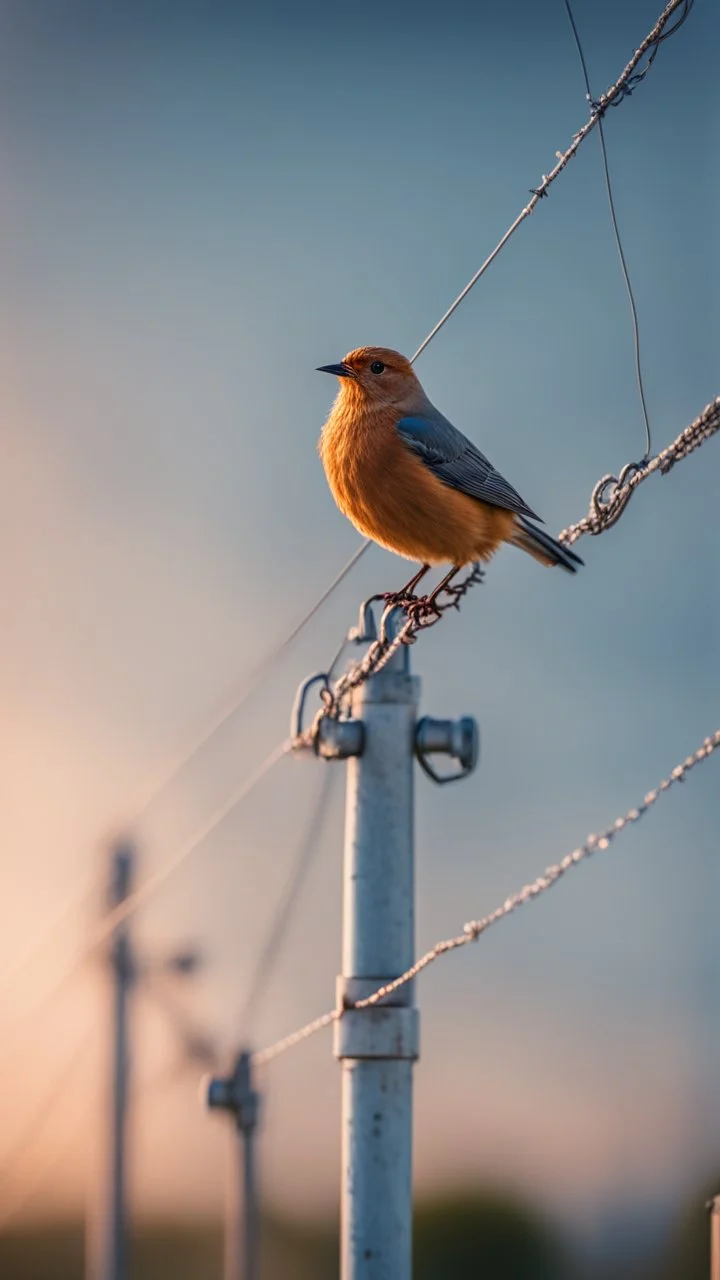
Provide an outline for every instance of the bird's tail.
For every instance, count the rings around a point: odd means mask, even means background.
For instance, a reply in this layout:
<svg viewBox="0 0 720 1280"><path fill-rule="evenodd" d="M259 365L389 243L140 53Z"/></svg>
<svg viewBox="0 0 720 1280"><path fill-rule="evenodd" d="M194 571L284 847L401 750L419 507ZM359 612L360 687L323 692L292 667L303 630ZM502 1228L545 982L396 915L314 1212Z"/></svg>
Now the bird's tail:
<svg viewBox="0 0 720 1280"><path fill-rule="evenodd" d="M570 573L575 573L584 562L572 551L558 542L548 534L522 517L518 517L516 531L511 542L540 562L548 566L558 565Z"/></svg>

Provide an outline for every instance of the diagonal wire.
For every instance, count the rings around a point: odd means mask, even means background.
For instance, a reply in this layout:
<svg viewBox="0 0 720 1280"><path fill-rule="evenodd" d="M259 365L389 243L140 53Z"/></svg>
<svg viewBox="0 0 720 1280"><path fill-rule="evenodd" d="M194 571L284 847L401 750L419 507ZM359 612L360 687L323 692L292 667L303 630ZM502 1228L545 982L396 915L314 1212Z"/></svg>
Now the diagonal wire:
<svg viewBox="0 0 720 1280"><path fill-rule="evenodd" d="M40 951L51 934L90 898L90 886L84 878L81 893L76 884L68 895L64 897L50 918L45 920L39 928L28 938L7 967L0 975L0 991L13 980Z"/></svg>
<svg viewBox="0 0 720 1280"><path fill-rule="evenodd" d="M59 1146L50 1152L27 1178L24 1186L14 1196L10 1195L4 1198L0 1210L0 1233L6 1230L31 1201L42 1187L46 1180L71 1152L77 1141L82 1123L86 1116L87 1101L81 1090L77 1099L81 1107L76 1107L72 1125Z"/></svg>
<svg viewBox="0 0 720 1280"><path fill-rule="evenodd" d="M255 963L241 1011L237 1020L242 1036L247 1037L257 1005L265 990L284 939L291 916L318 848L336 771L327 767L303 838L299 846L284 887L277 904Z"/></svg>
<svg viewBox="0 0 720 1280"><path fill-rule="evenodd" d="M108 913L94 932L89 942L78 951L68 967L55 975L52 983L43 993L41 999L29 1012L35 1017L52 1002L58 993L80 969L92 953L108 939L116 927L132 914L174 873L179 869L207 838L290 750L290 742L284 741L276 747L230 796L158 869L131 894Z"/></svg>
<svg viewBox="0 0 720 1280"><path fill-rule="evenodd" d="M296 625L261 659L245 678L231 693L229 697L214 713L172 762L154 777L146 787L146 795L134 808L133 823L139 821L161 793L194 758L215 733L238 711L256 690L272 666L292 644L348 575L372 543L368 538L357 548L326 589L322 592Z"/></svg>
<svg viewBox="0 0 720 1280"><path fill-rule="evenodd" d="M91 1025L86 1030L60 1068L51 1078L49 1087L9 1151L4 1155L0 1169L0 1185L7 1182L13 1172L14 1166L21 1160L25 1150L33 1145L36 1139L46 1126L57 1107L58 1094L63 1092L73 1078L95 1032L95 1028Z"/></svg>
<svg viewBox="0 0 720 1280"><path fill-rule="evenodd" d="M193 834L187 841L134 891L107 914L91 940L91 947L96 947L106 940L117 926L131 915L172 875L179 869L207 838L270 771L292 749L289 741L283 741L269 753L263 761Z"/></svg>
<svg viewBox="0 0 720 1280"><path fill-rule="evenodd" d="M131 809L133 816L123 825L131 826L141 821L151 806L161 794L190 763L205 745L244 704L256 690L273 664L281 657L347 576L372 544L369 538L361 544L300 620L275 647L270 650L233 691L229 697L185 745L178 755L151 778ZM53 932L91 896L93 886L90 879L84 874L51 917L40 926L21 948L5 970L0 975L0 989L15 978L18 974L41 950Z"/></svg>
<svg viewBox="0 0 720 1280"><path fill-rule="evenodd" d="M592 106L590 118L575 135L567 151L558 154L557 162L549 174L543 175L542 182L532 193L532 197L482 264L417 349L411 359L412 364L426 348L479 281L519 227L533 212L540 199L546 196L551 185L571 160L584 140L595 127L608 107L622 101L645 75L649 67L635 76L635 70L645 56L649 53L649 66L654 59L661 42L676 31L685 20L689 11L688 0L669 0L652 29L641 43L617 80ZM671 16L681 5L685 6L685 13L671 29L664 31Z"/></svg>
<svg viewBox="0 0 720 1280"><path fill-rule="evenodd" d="M443 955L478 940L488 929L521 907L533 901L555 886L564 875L594 854L606 850L620 833L641 819L673 785L684 781L688 773L720 747L720 730L717 730L652 790L646 794L641 804L629 810L600 835L590 834L586 841L556 863L551 865L536 879L505 899L504 903L486 916L465 923L461 934L438 942L401 975L380 987L369 996L328 1012L254 1055L252 1060L260 1067L292 1047L342 1018L348 1008L361 1009L376 1005L413 979Z"/></svg>
<svg viewBox="0 0 720 1280"><path fill-rule="evenodd" d="M636 378L645 428L646 446L644 458L649 458L652 451L651 429L645 393L640 352L640 339L637 309L619 229L610 175L603 120L598 118L598 132L601 150L606 190L614 236L631 312L633 335ZM563 0L580 60L585 83L587 100L592 104L593 100L586 61L575 20L569 0Z"/></svg>

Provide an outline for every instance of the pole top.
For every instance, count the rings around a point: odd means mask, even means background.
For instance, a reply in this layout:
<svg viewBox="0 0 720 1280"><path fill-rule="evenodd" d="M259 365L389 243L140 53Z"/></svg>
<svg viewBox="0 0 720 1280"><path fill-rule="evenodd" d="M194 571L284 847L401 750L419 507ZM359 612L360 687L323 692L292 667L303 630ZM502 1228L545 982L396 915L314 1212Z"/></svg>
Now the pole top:
<svg viewBox="0 0 720 1280"><path fill-rule="evenodd" d="M110 879L108 893L108 904L111 908L116 906L127 898L131 892L135 857L135 848L129 840L121 839L112 846Z"/></svg>

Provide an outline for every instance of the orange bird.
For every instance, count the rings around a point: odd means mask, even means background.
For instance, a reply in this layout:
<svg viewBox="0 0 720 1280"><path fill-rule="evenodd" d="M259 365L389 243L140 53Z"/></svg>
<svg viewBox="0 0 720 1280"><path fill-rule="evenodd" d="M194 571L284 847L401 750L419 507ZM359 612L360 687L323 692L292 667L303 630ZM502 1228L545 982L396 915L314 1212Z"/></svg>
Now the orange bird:
<svg viewBox="0 0 720 1280"><path fill-rule="evenodd" d="M437 410L426 395L408 360L396 351L379 347L363 347L350 352L342 362L320 367L319 371L337 375L341 387L320 437L319 450L328 483L338 507L362 534L403 557L421 562L420 570L398 596L412 592L432 564L451 562L452 569L430 598L431 603L463 564L488 561L503 542L517 546L546 566L559 565L571 574L584 562L533 523L541 520L479 450Z"/></svg>

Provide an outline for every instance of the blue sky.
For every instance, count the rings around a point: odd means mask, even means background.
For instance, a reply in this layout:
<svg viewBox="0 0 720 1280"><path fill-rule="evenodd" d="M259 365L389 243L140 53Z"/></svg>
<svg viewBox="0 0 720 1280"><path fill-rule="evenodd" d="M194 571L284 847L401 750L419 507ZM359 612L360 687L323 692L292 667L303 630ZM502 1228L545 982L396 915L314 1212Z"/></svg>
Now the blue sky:
<svg viewBox="0 0 720 1280"><path fill-rule="evenodd" d="M230 4L0 6L0 214L4 238L0 393L7 465L3 479L7 800L2 813L5 884L0 947L4 964L78 876L103 874L104 842L139 785L301 614L358 543L332 505L315 450L333 390L313 369L368 341L413 351L525 203L528 193L587 116L581 73L561 2L481 9L452 1L442 7L364 5L361 17L326 6L267 6L251 15ZM716 789L714 760L606 854L473 948L446 960L419 983L424 1054L417 1073L417 1173L420 1187L484 1176L516 1184L586 1222L615 1199L670 1203L717 1155ZM477 593L412 651L426 713L477 716L483 743L479 772L451 793L418 779L418 946L454 931L633 804L718 725L718 458L714 441L666 478L647 481L616 530L580 545L587 567L574 581L503 550ZM416 367L433 401L483 449L555 531L583 514L595 480L643 453L628 308L610 228L596 137L590 140ZM717 394L718 177L712 149L719 122L713 58L718 13L700 2L632 98L608 115L606 134L623 238L635 288L654 445L661 448ZM198 937L209 959L187 1003L229 1045L246 976L324 765L285 762L142 913L137 934L154 952L175 938ZM329 659L363 595L403 581L401 562L373 549L257 696L162 799L139 834L146 870L158 865L285 732L296 683ZM264 1160L267 1194L296 1211L332 1206L337 1186L339 1072L322 1037L269 1071ZM193 1073L158 1097L142 1092L172 1047L139 1002L137 1203L208 1208L221 1203L222 1134L197 1106ZM323 840L256 1031L264 1041L330 1006L339 954L341 791L339 778ZM13 1059L1 1065L8 1132L35 1107L46 1070L101 1007L96 974L84 973L39 1023L24 1024ZM574 5L595 91L606 87L656 18L657 4ZM86 934L78 917L3 1000L7 1033ZM84 1143L78 1143L76 1175L48 1177L41 1204L65 1206L81 1197ZM81 1093L97 1073L90 1054Z"/></svg>

